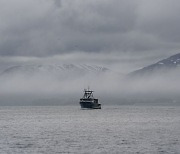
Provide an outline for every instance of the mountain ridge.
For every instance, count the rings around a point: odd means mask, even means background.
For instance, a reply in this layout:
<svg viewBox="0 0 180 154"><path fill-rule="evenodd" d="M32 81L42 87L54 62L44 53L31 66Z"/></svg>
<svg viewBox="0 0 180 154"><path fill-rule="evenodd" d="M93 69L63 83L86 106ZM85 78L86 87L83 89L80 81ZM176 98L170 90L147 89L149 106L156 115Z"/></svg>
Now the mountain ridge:
<svg viewBox="0 0 180 154"><path fill-rule="evenodd" d="M11 75L9 76L18 75L32 76L35 75L61 75L65 74L67 75L73 73L77 75L81 75L89 73L94 74L99 74L111 71L108 68L95 65L79 64L61 64L63 65L57 64L27 64L25 65L17 65L9 67L2 72L1 72L0 76L4 76Z"/></svg>
<svg viewBox="0 0 180 154"><path fill-rule="evenodd" d="M170 71L172 71L180 68L180 53L173 55L165 59L159 61L155 63L142 68L143 69L139 69L129 73L129 74L126 75L128 76L132 76L130 77L139 76L147 76L151 75L155 73L161 73L159 74L168 73Z"/></svg>

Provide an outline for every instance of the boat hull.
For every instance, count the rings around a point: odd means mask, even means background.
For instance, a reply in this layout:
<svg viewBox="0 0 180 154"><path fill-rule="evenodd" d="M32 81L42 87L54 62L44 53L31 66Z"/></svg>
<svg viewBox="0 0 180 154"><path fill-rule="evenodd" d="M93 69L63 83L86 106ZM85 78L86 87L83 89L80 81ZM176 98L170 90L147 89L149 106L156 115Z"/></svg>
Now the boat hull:
<svg viewBox="0 0 180 154"><path fill-rule="evenodd" d="M101 109L101 104L97 103L97 100L85 100L81 99L80 102L81 108L84 109Z"/></svg>

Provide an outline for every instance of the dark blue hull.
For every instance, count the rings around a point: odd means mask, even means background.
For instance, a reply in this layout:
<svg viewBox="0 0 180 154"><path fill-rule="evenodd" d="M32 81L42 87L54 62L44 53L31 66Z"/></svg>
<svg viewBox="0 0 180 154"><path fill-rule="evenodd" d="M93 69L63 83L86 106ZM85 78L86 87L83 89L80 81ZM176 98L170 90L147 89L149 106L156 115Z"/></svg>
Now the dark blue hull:
<svg viewBox="0 0 180 154"><path fill-rule="evenodd" d="M98 103L96 99L95 101L93 100L85 100L81 99L80 102L81 108L84 109L101 109L101 104Z"/></svg>

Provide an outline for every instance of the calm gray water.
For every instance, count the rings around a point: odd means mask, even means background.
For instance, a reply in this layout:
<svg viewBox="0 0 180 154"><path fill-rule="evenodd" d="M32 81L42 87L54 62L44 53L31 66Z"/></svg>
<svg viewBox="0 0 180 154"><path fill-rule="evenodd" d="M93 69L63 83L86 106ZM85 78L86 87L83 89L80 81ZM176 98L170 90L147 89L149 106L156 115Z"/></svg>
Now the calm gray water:
<svg viewBox="0 0 180 154"><path fill-rule="evenodd" d="M110 154L120 153L127 154L139 154L143 153L150 154L180 154L180 107L171 106L104 106L102 110L82 110L77 106L56 106L50 107L46 106L38 107L0 107L0 153L16 154L25 153L33 153L37 154L41 153L50 154L58 153L97 154L95 153Z"/></svg>

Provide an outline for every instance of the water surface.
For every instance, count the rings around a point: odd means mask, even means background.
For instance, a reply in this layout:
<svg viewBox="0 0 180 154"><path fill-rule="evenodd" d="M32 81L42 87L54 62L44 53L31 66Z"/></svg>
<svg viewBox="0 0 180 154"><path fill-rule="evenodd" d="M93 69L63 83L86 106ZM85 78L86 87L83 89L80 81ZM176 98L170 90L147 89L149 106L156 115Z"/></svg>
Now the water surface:
<svg viewBox="0 0 180 154"><path fill-rule="evenodd" d="M18 154L21 153L38 153L36 154L44 153L48 154L59 153L76 153L97 154L101 153L103 154L124 153L131 154L138 153L136 154L144 153L151 154L168 153L176 154L180 153L180 106L103 106L103 110L82 110L77 106L31 106L23 107L17 106L19 107L0 107L0 153Z"/></svg>

